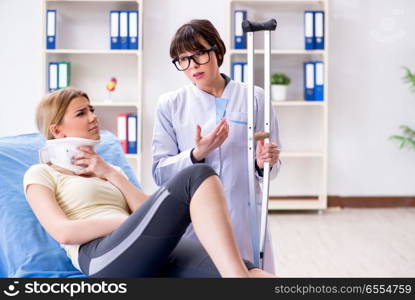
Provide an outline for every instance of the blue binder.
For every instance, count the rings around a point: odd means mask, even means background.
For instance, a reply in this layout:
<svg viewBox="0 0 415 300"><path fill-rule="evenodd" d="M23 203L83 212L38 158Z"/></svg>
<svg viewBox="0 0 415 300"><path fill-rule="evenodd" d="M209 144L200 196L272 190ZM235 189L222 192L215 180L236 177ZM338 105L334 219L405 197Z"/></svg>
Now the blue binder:
<svg viewBox="0 0 415 300"><path fill-rule="evenodd" d="M310 61L311 62L305 62L304 65L304 100L308 101L312 101L315 100L315 66L314 62Z"/></svg>
<svg viewBox="0 0 415 300"><path fill-rule="evenodd" d="M231 67L231 79L237 82L244 82L244 62L232 62Z"/></svg>
<svg viewBox="0 0 415 300"><path fill-rule="evenodd" d="M314 35L315 41L314 48L317 49L324 49L324 11L314 11Z"/></svg>
<svg viewBox="0 0 415 300"><path fill-rule="evenodd" d="M50 9L47 10L46 23L46 48L49 49L55 49L56 47L56 10Z"/></svg>
<svg viewBox="0 0 415 300"><path fill-rule="evenodd" d="M132 10L128 12L129 34L129 49L138 49L138 10Z"/></svg>
<svg viewBox="0 0 415 300"><path fill-rule="evenodd" d="M136 154L137 152L137 114L128 114L128 120L127 122L128 126L127 135L128 133L127 142L127 153L132 154Z"/></svg>
<svg viewBox="0 0 415 300"><path fill-rule="evenodd" d="M235 10L234 13L234 49L246 49L246 34L244 34L242 27L242 22L247 19L247 11L245 10Z"/></svg>
<svg viewBox="0 0 415 300"><path fill-rule="evenodd" d="M242 74L243 74L242 78L243 78L242 82L245 83L249 82L248 81L248 72L247 67L248 65L245 61L243 64L243 69Z"/></svg>
<svg viewBox="0 0 415 300"><path fill-rule="evenodd" d="M310 50L314 49L314 15L313 11L304 11L304 28L305 44L305 48L306 50Z"/></svg>
<svg viewBox="0 0 415 300"><path fill-rule="evenodd" d="M128 21L128 11L122 10L124 11L120 11L120 24L119 29L120 45L120 49L128 49L129 30Z"/></svg>
<svg viewBox="0 0 415 300"><path fill-rule="evenodd" d="M321 61L315 61L314 64L314 81L315 85L314 94L314 100L317 101L324 101L324 63Z"/></svg>
<svg viewBox="0 0 415 300"><path fill-rule="evenodd" d="M119 38L120 30L120 19L119 21L120 12L116 10L111 10L110 13L110 49L119 49L121 48L120 37Z"/></svg>
<svg viewBox="0 0 415 300"><path fill-rule="evenodd" d="M48 67L48 88L49 92L55 91L58 90L59 82L59 70L58 63L56 62L49 62Z"/></svg>

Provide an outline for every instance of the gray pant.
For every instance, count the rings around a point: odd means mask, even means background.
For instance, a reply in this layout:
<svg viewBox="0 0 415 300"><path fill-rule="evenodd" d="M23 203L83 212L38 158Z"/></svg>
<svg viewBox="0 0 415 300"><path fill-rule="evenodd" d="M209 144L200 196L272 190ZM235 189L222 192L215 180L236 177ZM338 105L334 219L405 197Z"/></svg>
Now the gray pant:
<svg viewBox="0 0 415 300"><path fill-rule="evenodd" d="M93 277L221 277L207 253L199 242L181 238L191 221L189 207L192 196L202 182L208 177L216 174L212 168L204 164L196 164L183 170L156 192L117 229L106 236L91 241L82 245L79 250L79 263L82 271L87 275ZM250 261L244 261L249 270L255 267Z"/></svg>

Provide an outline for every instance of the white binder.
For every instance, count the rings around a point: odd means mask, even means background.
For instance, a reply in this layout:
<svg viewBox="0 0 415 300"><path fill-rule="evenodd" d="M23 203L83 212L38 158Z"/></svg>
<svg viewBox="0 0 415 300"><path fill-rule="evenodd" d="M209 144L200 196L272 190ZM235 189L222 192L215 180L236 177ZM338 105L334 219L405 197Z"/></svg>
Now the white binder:
<svg viewBox="0 0 415 300"><path fill-rule="evenodd" d="M129 19L128 21L129 25L129 49L137 49L138 47L138 11L129 11L129 15L128 13Z"/></svg>
<svg viewBox="0 0 415 300"><path fill-rule="evenodd" d="M54 62L50 62L49 65L49 71L48 69L49 77L49 91L54 91L58 89L58 64Z"/></svg>
<svg viewBox="0 0 415 300"><path fill-rule="evenodd" d="M314 14L314 33L315 43L314 48L317 49L324 49L324 12L322 11L315 11Z"/></svg>
<svg viewBox="0 0 415 300"><path fill-rule="evenodd" d="M306 50L310 50L314 49L314 15L313 11L305 11L304 14L304 28L305 44L305 48Z"/></svg>
<svg viewBox="0 0 415 300"><path fill-rule="evenodd" d="M120 39L121 49L128 49L128 11L121 11L120 14Z"/></svg>
<svg viewBox="0 0 415 300"><path fill-rule="evenodd" d="M119 11L111 11L110 14L110 43L111 49L120 49L120 45L119 28Z"/></svg>
<svg viewBox="0 0 415 300"><path fill-rule="evenodd" d="M69 69L69 64L66 62L62 62L58 63L58 87L59 89L68 87L69 80L68 76L69 72L68 67Z"/></svg>
<svg viewBox="0 0 415 300"><path fill-rule="evenodd" d="M47 10L46 29L46 48L49 49L55 49L56 47L56 10Z"/></svg>

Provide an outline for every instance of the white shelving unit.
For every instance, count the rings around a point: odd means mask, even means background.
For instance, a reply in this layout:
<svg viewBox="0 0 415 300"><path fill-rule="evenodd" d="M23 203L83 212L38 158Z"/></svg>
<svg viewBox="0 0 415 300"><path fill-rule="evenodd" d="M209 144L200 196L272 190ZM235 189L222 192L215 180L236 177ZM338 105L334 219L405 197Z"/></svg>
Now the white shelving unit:
<svg viewBox="0 0 415 300"><path fill-rule="evenodd" d="M279 175L270 183L270 195L269 210L321 210L327 208L327 166L328 104L329 100L328 87L329 21L329 0L228 0L227 25L227 44L230 48L226 55L224 63L224 71L229 74L232 61L246 61L247 49L232 49L234 29L233 10L238 9L247 10L247 18L252 21L262 22L274 17L278 24L276 31L272 33L271 50L271 73L278 72L287 73L291 78L292 82L289 87L288 100L273 104L278 116L281 142L283 147L280 158L284 161ZM303 101L303 62L310 60L320 60L324 62L324 101ZM325 14L324 50L304 50L304 10L323 10ZM263 34L255 34L255 84L263 87Z"/></svg>
<svg viewBox="0 0 415 300"><path fill-rule="evenodd" d="M137 113L138 119L137 137L138 147L137 154L125 154L133 169L139 181L141 181L142 132L141 119L142 106L143 26L143 0L42 0L41 22L42 26L42 55L43 59L42 68L43 88L46 95L48 91L48 62L53 61L71 61L71 85L87 92L100 119L102 128L117 135L117 126L116 113ZM111 50L109 36L109 16L110 10L125 10L135 9L139 11L138 50ZM46 49L46 9L57 9L56 37L56 49ZM116 89L112 94L110 102L106 101L109 97L105 87L111 77L116 77L118 82Z"/></svg>
<svg viewBox="0 0 415 300"><path fill-rule="evenodd" d="M277 55L286 55L305 54L307 55L312 54L323 54L325 50L302 50L298 49L284 50L280 50L275 49L271 50L271 52L272 56L273 55L279 54ZM247 50L241 49L232 49L228 52L232 55L240 54L241 55L247 55ZM264 54L264 50L262 49L257 49L253 52L256 54Z"/></svg>
<svg viewBox="0 0 415 300"><path fill-rule="evenodd" d="M106 50L86 49L47 49L44 51L48 54L100 54L115 55L119 54L126 55L126 54L133 55L141 55L141 51L139 50Z"/></svg>

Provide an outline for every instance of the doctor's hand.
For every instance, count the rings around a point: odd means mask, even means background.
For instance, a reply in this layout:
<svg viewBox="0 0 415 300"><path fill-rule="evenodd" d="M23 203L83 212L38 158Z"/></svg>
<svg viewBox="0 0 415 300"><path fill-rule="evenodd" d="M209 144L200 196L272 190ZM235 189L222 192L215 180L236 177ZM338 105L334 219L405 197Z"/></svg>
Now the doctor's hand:
<svg viewBox="0 0 415 300"><path fill-rule="evenodd" d="M77 175L91 177L97 177L103 179L107 179L105 178L115 170L102 158L94 151L92 147L88 146L82 146L78 149L82 151L82 152L72 157L72 164L85 167L85 168L75 173Z"/></svg>
<svg viewBox="0 0 415 300"><path fill-rule="evenodd" d="M193 151L193 156L196 160L200 161L204 159L209 153L218 147L221 146L228 136L229 130L229 125L225 119L222 119L213 130L212 132L205 136L201 136L201 127L197 124L196 130L195 143L195 147Z"/></svg>
<svg viewBox="0 0 415 300"><path fill-rule="evenodd" d="M270 164L270 167L274 166L278 161L279 160L280 150L276 144L274 143L269 143L265 144L263 139L257 142L256 153L256 160L258 165L260 169L264 168L264 163L267 162Z"/></svg>

